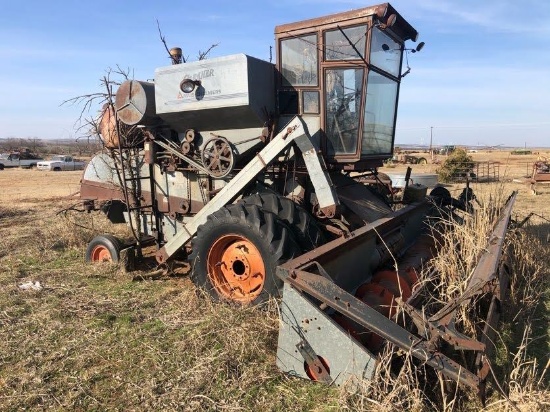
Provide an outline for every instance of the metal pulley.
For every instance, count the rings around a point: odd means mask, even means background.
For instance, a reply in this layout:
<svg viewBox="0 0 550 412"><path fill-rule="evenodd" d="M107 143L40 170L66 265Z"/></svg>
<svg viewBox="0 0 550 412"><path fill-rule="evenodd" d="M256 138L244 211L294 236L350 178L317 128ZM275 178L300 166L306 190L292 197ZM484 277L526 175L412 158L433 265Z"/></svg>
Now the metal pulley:
<svg viewBox="0 0 550 412"><path fill-rule="evenodd" d="M229 141L225 138L220 136L216 136L207 141L204 146L201 155L201 159L204 166L207 170L209 175L219 178L227 176L233 169L235 158Z"/></svg>
<svg viewBox="0 0 550 412"><path fill-rule="evenodd" d="M196 135L196 134L194 129L187 129L185 133L185 141L186 141L190 143L194 142Z"/></svg>
<svg viewBox="0 0 550 412"><path fill-rule="evenodd" d="M185 155L187 155L194 150L194 148L193 144L187 141L183 141L180 146L181 152Z"/></svg>

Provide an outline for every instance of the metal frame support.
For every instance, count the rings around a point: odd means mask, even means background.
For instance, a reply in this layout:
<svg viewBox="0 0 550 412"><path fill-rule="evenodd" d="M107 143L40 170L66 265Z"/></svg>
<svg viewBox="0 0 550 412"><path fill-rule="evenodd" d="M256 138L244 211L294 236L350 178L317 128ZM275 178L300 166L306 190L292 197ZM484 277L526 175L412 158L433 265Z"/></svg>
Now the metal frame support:
<svg viewBox="0 0 550 412"><path fill-rule="evenodd" d="M278 275L297 289L302 291L344 315L353 321L367 328L388 341L439 371L450 378L458 382L477 389L481 382L480 378L437 350L433 349L429 343L422 338L411 333L393 321L340 288L333 282L321 276L295 269L291 274L281 272L278 267Z"/></svg>
<svg viewBox="0 0 550 412"><path fill-rule="evenodd" d="M306 129L305 123L300 117L296 116L288 124L271 142L267 145L234 177L226 184L222 190L195 215L193 219L184 225L182 230L173 237L162 247L156 253L157 263L164 263L179 250L196 234L198 227L206 222L208 216L233 201L250 182L272 162L276 159L283 150L299 139L299 148L304 154L306 161L306 167L312 179L319 201L321 211L336 211L339 202L325 167L318 156L311 156L312 151L316 154L316 150Z"/></svg>

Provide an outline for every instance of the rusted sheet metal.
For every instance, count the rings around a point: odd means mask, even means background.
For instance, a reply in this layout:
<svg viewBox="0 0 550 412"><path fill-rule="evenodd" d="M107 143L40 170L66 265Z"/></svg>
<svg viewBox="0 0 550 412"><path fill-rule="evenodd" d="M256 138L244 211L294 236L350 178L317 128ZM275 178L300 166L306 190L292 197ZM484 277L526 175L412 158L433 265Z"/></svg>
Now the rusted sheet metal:
<svg viewBox="0 0 550 412"><path fill-rule="evenodd" d="M307 29L310 31L315 27L339 23L346 21L360 19L375 15L383 6L387 5L387 3L359 9L351 10L346 12L334 14L322 17L316 18L280 25L275 27L275 34L283 34L298 31L296 30Z"/></svg>
<svg viewBox="0 0 550 412"><path fill-rule="evenodd" d="M394 14L396 17L395 22L391 28L399 36L405 41L410 39L415 40L418 34L414 28L388 3L381 4L322 17L281 25L275 27L275 34L280 35L289 34L296 35L304 31L312 32L312 28L317 28L321 26L328 27L335 26L342 23L351 24L355 20L359 23L375 16L380 23L384 24L388 23L388 18Z"/></svg>
<svg viewBox="0 0 550 412"><path fill-rule="evenodd" d="M537 182L550 182L550 173L534 173L533 178L534 181Z"/></svg>
<svg viewBox="0 0 550 412"><path fill-rule="evenodd" d="M541 158L533 164L533 172L530 181L532 185L536 184L537 182L542 183L546 183L550 182L550 163L547 158Z"/></svg>
<svg viewBox="0 0 550 412"><path fill-rule="evenodd" d="M119 139L119 135L117 130L115 109L112 104L107 103L103 105L101 115L100 117L99 130L103 140L105 147L110 148L118 148L120 144Z"/></svg>
<svg viewBox="0 0 550 412"><path fill-rule="evenodd" d="M125 201L124 195L120 186L115 185L110 183L93 181L84 179L81 180L80 196L82 199L103 201L106 200L114 200Z"/></svg>
<svg viewBox="0 0 550 412"><path fill-rule="evenodd" d="M184 214L192 214L197 212L204 207L204 203L196 200L175 196L174 195L166 196L158 193L155 195L157 211L175 217L175 213ZM153 199L149 190L141 190L140 206L145 207L142 205L153 205Z"/></svg>
<svg viewBox="0 0 550 412"><path fill-rule="evenodd" d="M372 379L375 372L377 357L357 341L349 338L349 332L335 325L333 319L327 314L319 310L317 302L309 299L287 282L283 288L283 299L280 305L280 329L277 347L277 364L280 369L290 375L337 385L346 385L353 386L362 379Z"/></svg>
<svg viewBox="0 0 550 412"><path fill-rule="evenodd" d="M278 274L294 287L310 295L324 304L336 310L357 323L371 330L388 341L434 368L455 381L474 388L478 388L481 380L473 373L466 370L460 365L440 352L431 348L425 340L410 333L405 329L348 293L339 287L326 277L299 270L288 272L279 267Z"/></svg>
<svg viewBox="0 0 550 412"><path fill-rule="evenodd" d="M133 80L130 80L123 83L118 89L116 94L115 107L119 118L125 125L154 125L160 120L156 114L155 101L155 91L153 83Z"/></svg>
<svg viewBox="0 0 550 412"><path fill-rule="evenodd" d="M425 217L430 205L426 199L391 213L368 224L350 233L350 235L338 238L296 258L285 263L282 267L287 270L297 269L317 260L321 263L328 262L342 257L342 254L358 245L362 245L365 237L374 236L378 236L377 233L383 236L398 228L403 225L403 222L417 218ZM420 230L409 235L407 239L410 243L412 238L416 239L420 233ZM364 268L360 266L356 269Z"/></svg>
<svg viewBox="0 0 550 412"><path fill-rule="evenodd" d="M418 334L411 333L375 309L369 306L339 286L323 267L327 255L338 262L338 256L333 253L341 251L349 241L364 242L368 235L375 230L382 236L387 236L389 224L395 225L407 221L418 207L405 208L392 217L390 222L381 219L368 226L352 233L351 240L336 240L312 252L291 261L277 269L278 276L296 289L320 302L320 308L325 309L329 307L426 363L449 378L476 389L483 396L485 382L489 369L486 352L493 339L494 330L499 319L500 302L503 298L508 284L509 268L503 256L503 244L516 195L514 191L505 205L488 238L488 245L483 252L463 294L450 302L429 319L420 311L411 306L412 300L407 302L397 301L414 322L418 329ZM488 296L490 304L484 329L479 336L469 337L455 330L455 318L458 308L470 303L480 295ZM440 352L440 340L445 341L460 350L470 350L478 352L474 364L461 365ZM424 242L421 248L430 249L430 242ZM349 269L345 264L343 268Z"/></svg>
<svg viewBox="0 0 550 412"><path fill-rule="evenodd" d="M391 208L378 196L369 190L364 184L344 175L336 175L332 179L341 202L360 217L366 222L372 222L386 215L391 212Z"/></svg>
<svg viewBox="0 0 550 412"><path fill-rule="evenodd" d="M348 291L353 291L365 282L369 281L375 270L384 262L389 260L393 257L398 257L416 241L418 237L425 229L425 218L431 206L428 201L424 200L392 213L352 232L348 235L334 240L294 259L283 265L284 269L305 269L312 261L320 264L338 286Z"/></svg>

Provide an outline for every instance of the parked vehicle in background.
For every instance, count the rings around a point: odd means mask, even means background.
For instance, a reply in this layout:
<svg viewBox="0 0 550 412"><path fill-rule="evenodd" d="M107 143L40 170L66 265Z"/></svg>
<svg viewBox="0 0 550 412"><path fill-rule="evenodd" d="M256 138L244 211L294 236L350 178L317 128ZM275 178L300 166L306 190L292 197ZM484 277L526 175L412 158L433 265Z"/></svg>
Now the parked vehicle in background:
<svg viewBox="0 0 550 412"><path fill-rule="evenodd" d="M37 167L38 170L55 171L64 171L83 170L85 166L85 162L75 159L71 156L61 155L53 156L51 160L38 162Z"/></svg>
<svg viewBox="0 0 550 412"><path fill-rule="evenodd" d="M43 159L28 152L12 152L14 153L0 155L0 170L3 170L5 168L11 168L15 167L30 168L35 167L39 161L43 160Z"/></svg>
<svg viewBox="0 0 550 412"><path fill-rule="evenodd" d="M414 164L426 164L429 162L428 161L427 157L421 156L412 155L403 153L397 153L392 157L391 161L395 163Z"/></svg>
<svg viewBox="0 0 550 412"><path fill-rule="evenodd" d="M452 153L456 150L456 147L453 145L445 145L439 150L439 154L444 155L448 155Z"/></svg>
<svg viewBox="0 0 550 412"><path fill-rule="evenodd" d="M547 157L543 156L539 156L537 160L533 165L533 172L531 182L532 186L533 185L538 182L550 183L550 161Z"/></svg>

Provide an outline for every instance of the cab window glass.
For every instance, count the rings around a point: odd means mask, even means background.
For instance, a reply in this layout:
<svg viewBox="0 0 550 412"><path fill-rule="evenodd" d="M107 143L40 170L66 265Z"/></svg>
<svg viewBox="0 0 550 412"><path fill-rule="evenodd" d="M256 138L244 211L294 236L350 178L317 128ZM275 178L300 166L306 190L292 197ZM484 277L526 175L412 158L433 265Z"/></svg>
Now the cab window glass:
<svg viewBox="0 0 550 412"><path fill-rule="evenodd" d="M364 58L367 30L367 25L347 28L341 30L337 29L328 31L325 34L325 59L329 61L340 60L352 60ZM360 56L355 50L356 48L361 54ZM346 35L342 34L342 30Z"/></svg>
<svg viewBox="0 0 550 412"><path fill-rule="evenodd" d="M319 114L319 91L303 91L302 95L303 97L303 103L302 112L306 114Z"/></svg>
<svg viewBox="0 0 550 412"><path fill-rule="evenodd" d="M281 63L283 86L317 86L318 82L318 70L317 35L307 35L281 41Z"/></svg>
<svg viewBox="0 0 550 412"><path fill-rule="evenodd" d="M353 154L357 152L360 114L360 106L362 91L364 68L343 68L341 69L329 69L325 71L325 76L326 98L325 96L326 124L325 131L327 139L327 154L332 155Z"/></svg>
<svg viewBox="0 0 550 412"><path fill-rule="evenodd" d="M401 44L392 39L392 38L377 28L374 28L372 34L372 40L370 56L370 63L375 66L397 77L398 77L401 63L402 49Z"/></svg>
<svg viewBox="0 0 550 412"><path fill-rule="evenodd" d="M391 153L392 142L394 134L394 127L396 103L398 86L396 81L370 70L368 75L367 90L367 95L364 114L364 122L362 142L362 154L369 155L387 154Z"/></svg>

